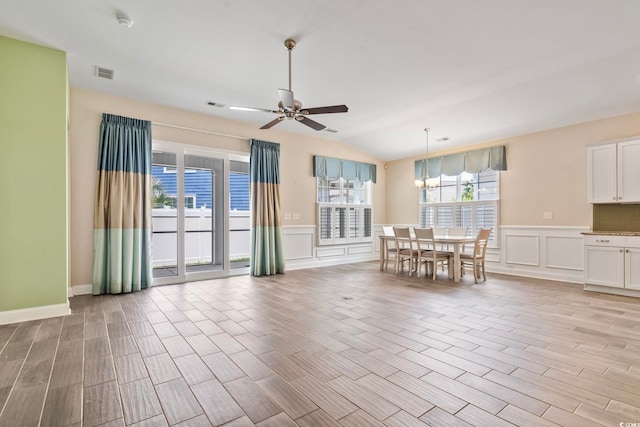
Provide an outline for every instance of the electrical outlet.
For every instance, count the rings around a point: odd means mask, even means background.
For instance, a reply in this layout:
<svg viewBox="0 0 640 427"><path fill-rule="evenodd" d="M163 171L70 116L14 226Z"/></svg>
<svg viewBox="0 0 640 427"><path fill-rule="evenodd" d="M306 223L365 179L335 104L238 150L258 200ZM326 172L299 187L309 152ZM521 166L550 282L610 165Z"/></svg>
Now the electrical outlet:
<svg viewBox="0 0 640 427"><path fill-rule="evenodd" d="M291 214L289 213L285 213L284 216L284 220L291 220Z"/></svg>
<svg viewBox="0 0 640 427"><path fill-rule="evenodd" d="M546 212L543 212L543 219L546 220L551 220L553 219L553 215L552 212L548 211L544 211Z"/></svg>
<svg viewBox="0 0 640 427"><path fill-rule="evenodd" d="M293 213L292 215L292 219L295 220L299 220L300 218L300 217L299 213Z"/></svg>

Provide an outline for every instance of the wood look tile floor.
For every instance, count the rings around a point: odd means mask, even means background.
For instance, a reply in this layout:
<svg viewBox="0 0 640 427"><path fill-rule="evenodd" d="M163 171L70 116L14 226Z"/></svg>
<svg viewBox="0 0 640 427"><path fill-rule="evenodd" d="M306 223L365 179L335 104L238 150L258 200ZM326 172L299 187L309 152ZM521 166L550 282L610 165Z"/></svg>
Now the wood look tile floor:
<svg viewBox="0 0 640 427"><path fill-rule="evenodd" d="M581 285L490 274L486 283L475 284L468 273L458 285L440 273L437 281L378 271L377 262L287 272L283 275L261 278L246 276L160 287L128 295L71 298L71 316L0 326L0 427L43 426L330 426L616 426L640 422L640 299L586 292Z"/></svg>

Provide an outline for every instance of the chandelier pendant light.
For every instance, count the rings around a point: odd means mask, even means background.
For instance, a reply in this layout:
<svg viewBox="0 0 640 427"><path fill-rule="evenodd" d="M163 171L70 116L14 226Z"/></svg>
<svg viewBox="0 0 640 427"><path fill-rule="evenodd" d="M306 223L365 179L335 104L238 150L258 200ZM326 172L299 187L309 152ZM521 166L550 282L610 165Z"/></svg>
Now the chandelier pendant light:
<svg viewBox="0 0 640 427"><path fill-rule="evenodd" d="M420 189L426 188L425 189L430 192L435 191L438 185L435 179L431 179L429 175L429 169L428 165L429 157L429 145L428 147L429 139L429 132L430 128L425 128L426 136L426 153L424 163L425 176L415 181L415 186Z"/></svg>

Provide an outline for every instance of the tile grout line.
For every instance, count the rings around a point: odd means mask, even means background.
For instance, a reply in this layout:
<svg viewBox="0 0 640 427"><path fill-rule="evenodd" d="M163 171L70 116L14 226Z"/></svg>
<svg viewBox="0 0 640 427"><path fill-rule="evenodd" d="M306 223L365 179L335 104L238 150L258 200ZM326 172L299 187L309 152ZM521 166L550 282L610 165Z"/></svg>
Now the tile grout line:
<svg viewBox="0 0 640 427"><path fill-rule="evenodd" d="M18 380L33 346L35 338L37 335L37 331L30 343L29 349L25 355L21 366L11 387L10 393L7 396L6 400L3 406L2 410L0 410L0 422L5 410L9 402L9 400L15 389L16 384ZM38 333L42 325L42 320L41 320L38 327ZM14 333L15 335L15 330ZM13 333L12 336L13 338Z"/></svg>
<svg viewBox="0 0 640 427"><path fill-rule="evenodd" d="M64 323L65 317L61 317L62 323L58 335L57 339L56 348L53 358L53 362L50 369L46 388L42 406L39 417L38 422L38 426L41 425L45 407L49 393L51 382L52 373L55 366L62 333L62 329L64 328ZM84 324L83 329L84 331Z"/></svg>

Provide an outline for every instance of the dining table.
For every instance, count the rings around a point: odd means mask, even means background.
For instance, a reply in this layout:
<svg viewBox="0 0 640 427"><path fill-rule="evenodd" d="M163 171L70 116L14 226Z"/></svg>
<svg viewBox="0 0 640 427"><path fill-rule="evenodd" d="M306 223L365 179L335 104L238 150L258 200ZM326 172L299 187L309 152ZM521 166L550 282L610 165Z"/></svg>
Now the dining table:
<svg viewBox="0 0 640 427"><path fill-rule="evenodd" d="M460 279L460 257L461 247L465 244L474 244L477 237L440 235L435 235L434 238L435 243L443 245L449 245L453 247L453 274L449 270L449 278L453 277L455 283L459 283ZM387 256L387 248L386 241L395 241L397 237L382 234L379 236L380 240L380 271L384 271L385 260Z"/></svg>

